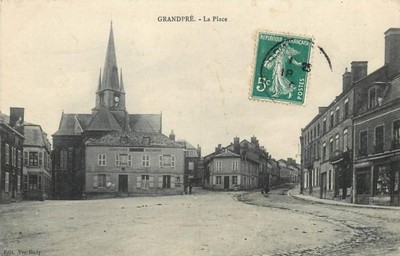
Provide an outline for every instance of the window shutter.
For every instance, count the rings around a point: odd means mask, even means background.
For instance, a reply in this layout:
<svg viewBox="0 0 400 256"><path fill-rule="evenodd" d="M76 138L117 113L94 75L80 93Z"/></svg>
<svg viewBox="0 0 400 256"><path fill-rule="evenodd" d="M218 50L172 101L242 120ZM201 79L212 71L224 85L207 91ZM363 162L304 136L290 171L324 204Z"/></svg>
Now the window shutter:
<svg viewBox="0 0 400 256"><path fill-rule="evenodd" d="M20 193L21 189L20 190L21 186L21 177L22 176L18 175L17 186L17 192Z"/></svg>
<svg viewBox="0 0 400 256"><path fill-rule="evenodd" d="M28 152L24 151L23 154L24 152L24 166L27 166L28 164Z"/></svg>
<svg viewBox="0 0 400 256"><path fill-rule="evenodd" d="M9 192L9 173L7 172L5 172L5 192Z"/></svg>
<svg viewBox="0 0 400 256"><path fill-rule="evenodd" d="M158 177L158 187L161 188L162 188L162 177L160 177L162 176Z"/></svg>
<svg viewBox="0 0 400 256"><path fill-rule="evenodd" d="M93 188L97 188L98 186L98 177L99 176L95 175L93 177Z"/></svg>
<svg viewBox="0 0 400 256"><path fill-rule="evenodd" d="M159 155L159 167L162 168L163 166L163 156L161 155Z"/></svg>
<svg viewBox="0 0 400 256"><path fill-rule="evenodd" d="M38 165L41 166L43 165L43 152L39 152L39 154Z"/></svg>
<svg viewBox="0 0 400 256"><path fill-rule="evenodd" d="M115 157L115 164L116 166L120 166L119 155L120 154L116 154Z"/></svg>
<svg viewBox="0 0 400 256"><path fill-rule="evenodd" d="M155 187L154 186L154 177L152 176L149 177L149 183L150 181L149 186L151 188Z"/></svg>
<svg viewBox="0 0 400 256"><path fill-rule="evenodd" d="M136 186L137 188L141 188L141 177L139 174L137 177L137 182Z"/></svg>
<svg viewBox="0 0 400 256"><path fill-rule="evenodd" d="M129 154L128 157L128 165L131 166L132 166L132 155Z"/></svg>
<svg viewBox="0 0 400 256"><path fill-rule="evenodd" d="M171 188L175 188L176 179L173 175L171 178Z"/></svg>
<svg viewBox="0 0 400 256"><path fill-rule="evenodd" d="M175 167L175 157L173 154L171 157L171 167Z"/></svg>
<svg viewBox="0 0 400 256"><path fill-rule="evenodd" d="M109 187L111 183L110 180L110 175L106 175L106 187Z"/></svg>

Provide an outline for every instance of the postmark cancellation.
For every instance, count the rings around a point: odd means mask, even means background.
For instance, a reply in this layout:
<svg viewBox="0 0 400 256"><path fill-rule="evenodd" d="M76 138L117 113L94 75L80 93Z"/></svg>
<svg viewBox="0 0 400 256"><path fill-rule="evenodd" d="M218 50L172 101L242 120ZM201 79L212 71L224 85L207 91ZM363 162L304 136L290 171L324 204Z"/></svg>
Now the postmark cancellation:
<svg viewBox="0 0 400 256"><path fill-rule="evenodd" d="M310 58L313 41L311 37L297 36L286 34L279 34L267 32L257 32L257 41L255 55L254 74L250 90L250 98L256 100L277 101L291 104L304 105L307 88L308 75L311 70Z"/></svg>

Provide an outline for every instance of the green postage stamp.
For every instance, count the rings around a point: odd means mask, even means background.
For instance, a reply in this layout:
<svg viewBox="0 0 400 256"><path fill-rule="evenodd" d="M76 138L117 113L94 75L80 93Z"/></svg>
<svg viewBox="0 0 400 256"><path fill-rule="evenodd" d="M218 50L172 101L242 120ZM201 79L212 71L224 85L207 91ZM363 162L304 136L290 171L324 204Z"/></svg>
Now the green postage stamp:
<svg viewBox="0 0 400 256"><path fill-rule="evenodd" d="M300 105L304 104L307 87L308 74L311 70L310 58L311 50L313 42L311 38L264 32L258 32L257 38L256 56L253 81L251 86L250 97L257 100L262 100L277 101Z"/></svg>

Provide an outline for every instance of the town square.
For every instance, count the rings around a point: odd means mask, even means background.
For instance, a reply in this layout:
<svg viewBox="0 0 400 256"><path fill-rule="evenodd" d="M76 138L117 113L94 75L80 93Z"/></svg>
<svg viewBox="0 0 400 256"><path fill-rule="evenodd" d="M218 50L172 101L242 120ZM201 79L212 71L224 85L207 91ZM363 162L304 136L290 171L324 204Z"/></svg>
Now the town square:
<svg viewBox="0 0 400 256"><path fill-rule="evenodd" d="M311 1L244 1L232 6L225 2L167 1L109 1L93 0L82 3L76 0L56 1L35 0L30 2L18 1L2 1L0 8L0 255L350 255L400 255L400 2L376 0L363 4L356 0L315 3Z"/></svg>

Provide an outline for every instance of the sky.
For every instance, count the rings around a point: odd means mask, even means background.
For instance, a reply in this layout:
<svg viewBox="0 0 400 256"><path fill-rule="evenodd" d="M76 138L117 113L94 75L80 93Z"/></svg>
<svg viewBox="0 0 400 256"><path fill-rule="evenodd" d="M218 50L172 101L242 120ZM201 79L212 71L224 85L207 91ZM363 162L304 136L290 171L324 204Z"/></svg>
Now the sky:
<svg viewBox="0 0 400 256"><path fill-rule="evenodd" d="M52 141L51 135L57 131L62 111L66 113L90 113L95 104L95 95L100 70L104 65L111 19L113 27L118 67L122 69L129 113L163 113L163 133L168 135L173 128L177 139L185 139L193 145L201 145L203 155L211 153L218 144L228 145L236 135L241 139L249 139L253 134L275 159L291 157L299 159L299 137L302 130L318 112L318 107L328 105L342 91L342 74L352 61L368 61L368 74L384 65L384 32L391 27L400 27L400 1L381 0L363 1L310 1L271 1L139 1L118 0L98 1L30 1L16 0L0 2L0 112L7 114L12 106L25 108L25 120L40 125ZM324 56L317 50L313 50L305 105L300 106L249 100L249 92L254 70L256 35L260 31L311 36L316 44L326 51L332 63L331 71ZM158 22L158 16L191 16L198 19L215 16L227 18L227 22Z"/></svg>

